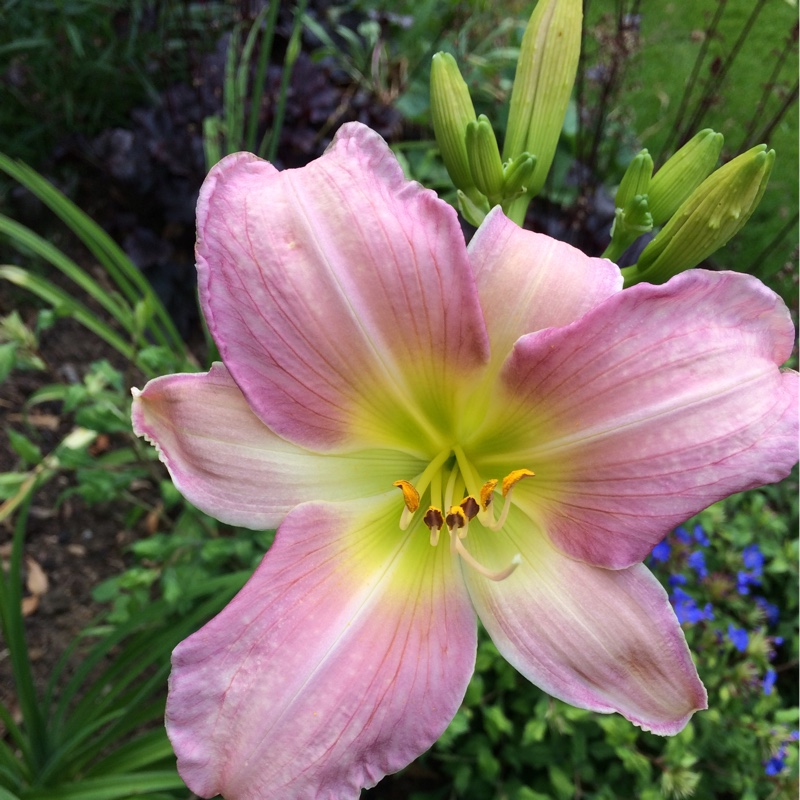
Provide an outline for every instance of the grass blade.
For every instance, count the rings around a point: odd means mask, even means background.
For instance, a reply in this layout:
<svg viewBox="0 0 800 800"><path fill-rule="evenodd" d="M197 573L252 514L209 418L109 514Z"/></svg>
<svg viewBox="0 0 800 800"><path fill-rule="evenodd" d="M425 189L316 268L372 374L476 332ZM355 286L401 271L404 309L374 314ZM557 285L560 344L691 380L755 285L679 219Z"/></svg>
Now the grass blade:
<svg viewBox="0 0 800 800"><path fill-rule="evenodd" d="M49 303L61 313L67 314L108 343L130 361L137 364L146 372L145 365L139 365L135 348L108 325L97 318L89 309L66 292L45 279L36 276L24 269L11 265L0 265L0 277L33 293Z"/></svg>

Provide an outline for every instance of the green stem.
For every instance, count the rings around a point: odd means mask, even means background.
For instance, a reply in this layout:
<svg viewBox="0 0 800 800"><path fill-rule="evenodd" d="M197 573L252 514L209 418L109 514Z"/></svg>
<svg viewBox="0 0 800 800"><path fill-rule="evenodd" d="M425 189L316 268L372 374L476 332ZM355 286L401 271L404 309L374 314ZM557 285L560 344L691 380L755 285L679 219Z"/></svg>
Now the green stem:
<svg viewBox="0 0 800 800"><path fill-rule="evenodd" d="M524 227L525 218L527 213L527 210L532 198L526 194L517 198L509 203L507 207L503 207L504 212L508 218L519 226Z"/></svg>

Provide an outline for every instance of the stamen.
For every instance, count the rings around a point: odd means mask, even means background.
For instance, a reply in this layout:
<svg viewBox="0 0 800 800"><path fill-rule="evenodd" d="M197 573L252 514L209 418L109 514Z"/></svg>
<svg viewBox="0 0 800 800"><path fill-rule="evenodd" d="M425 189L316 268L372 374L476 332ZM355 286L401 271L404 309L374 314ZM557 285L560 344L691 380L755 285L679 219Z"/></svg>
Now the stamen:
<svg viewBox="0 0 800 800"><path fill-rule="evenodd" d="M399 525L400 529L404 531L409 527L414 514L419 507L420 499L419 493L410 482L403 480L399 480L392 484L402 490L405 506L401 514Z"/></svg>
<svg viewBox="0 0 800 800"><path fill-rule="evenodd" d="M455 493L455 487L457 478L459 475L459 470L457 465L454 465L450 473L445 489L444 498L444 507L448 507L452 506Z"/></svg>
<svg viewBox="0 0 800 800"><path fill-rule="evenodd" d="M511 506L511 494L515 486L523 479L529 477L533 477L535 473L527 469L521 469L513 471L503 479L502 486L502 493L505 499L504 505L499 518L496 522L486 525L492 530L499 530L506 522Z"/></svg>
<svg viewBox="0 0 800 800"><path fill-rule="evenodd" d="M475 518L480 510L478 502L470 494L461 501L460 506L466 517L467 521L470 521Z"/></svg>
<svg viewBox="0 0 800 800"><path fill-rule="evenodd" d="M515 554L510 563L505 569L499 571L493 572L476 560L466 548L459 538L451 536L451 540L455 542L455 549L462 558L475 570L490 580L497 582L504 580L510 576L521 563L521 557L519 553Z"/></svg>
<svg viewBox="0 0 800 800"><path fill-rule="evenodd" d="M480 491L480 502L481 508L484 512L492 502L493 498L493 493L498 483L498 479L489 479L482 487Z"/></svg>
<svg viewBox="0 0 800 800"><path fill-rule="evenodd" d="M424 516L422 521L430 528L430 544L435 547L438 543L440 531L444 523L444 517L440 509L434 506L430 506Z"/></svg>
<svg viewBox="0 0 800 800"><path fill-rule="evenodd" d="M452 506L445 518L446 523L450 531L456 528L461 529L467 524L468 519L463 509L459 506Z"/></svg>
<svg viewBox="0 0 800 800"><path fill-rule="evenodd" d="M503 497L506 497L516 484L521 480L527 477L531 477L535 475L535 473L527 469L519 469L513 471L503 479L502 486L502 493Z"/></svg>
<svg viewBox="0 0 800 800"><path fill-rule="evenodd" d="M403 497L406 508L413 514L419 507L420 501L420 494L409 481L403 480L398 480L393 483L393 486L400 488L403 494Z"/></svg>

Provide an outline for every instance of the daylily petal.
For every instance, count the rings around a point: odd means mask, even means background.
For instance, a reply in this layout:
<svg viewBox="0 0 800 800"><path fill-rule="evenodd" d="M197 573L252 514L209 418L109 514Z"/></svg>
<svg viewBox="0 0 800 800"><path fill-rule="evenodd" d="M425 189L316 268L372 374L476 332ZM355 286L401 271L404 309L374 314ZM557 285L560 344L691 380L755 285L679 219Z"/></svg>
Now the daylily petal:
<svg viewBox="0 0 800 800"><path fill-rule="evenodd" d="M209 373L170 375L151 380L141 392L135 389L132 415L134 431L156 445L161 459L167 465L176 487L197 507L226 523L258 529L275 528L293 507L309 500L347 500L385 493L399 475L413 475L420 471L417 460L397 451L363 451L341 456L321 456L277 437L252 411L223 364L215 363Z"/></svg>
<svg viewBox="0 0 800 800"><path fill-rule="evenodd" d="M420 450L436 449L447 434L459 387L488 357L488 344L471 269L455 211L430 191L404 179L400 166L381 137L356 123L343 126L324 155L304 168L277 173L267 163L241 153L224 159L209 173L199 198L197 255L200 293L205 314L225 363L256 414L278 434L309 448L332 450L350 446L356 438L363 445L420 443Z"/></svg>
<svg viewBox="0 0 800 800"><path fill-rule="evenodd" d="M491 568L507 562L516 552L522 555L522 563L510 577L497 584L465 569L467 584L478 615L499 651L520 673L547 692L574 705L603 713L616 711L644 729L667 736L680 731L695 711L706 707L706 693L693 664L685 639L663 588L642 564L622 570L608 570L580 562L559 553L549 542L545 534L515 508L506 527L498 535L469 537L471 552Z"/></svg>
<svg viewBox="0 0 800 800"><path fill-rule="evenodd" d="M521 486L515 499L550 535L561 551L600 566L623 568L641 560L672 527L714 502L735 492L783 479L797 460L797 374L778 370L791 351L794 335L788 311L780 299L752 277L735 273L714 273L696 270L679 275L664 286L640 285L614 296L571 325L522 337L505 366L492 420L486 425L473 449L487 453L487 464L498 460L490 453L502 453L503 467L534 469L537 477Z"/></svg>
<svg viewBox="0 0 800 800"><path fill-rule="evenodd" d="M567 325L579 318L596 305L622 289L622 277L618 267L609 260L589 257L576 248L542 234L524 230L509 220L498 205L487 216L470 243L468 250L488 331L493 358L505 358L517 339L523 335L550 327Z"/></svg>
<svg viewBox="0 0 800 800"><path fill-rule="evenodd" d="M278 531L275 543L246 587L215 619L175 649L167 710L167 729L177 754L179 772L192 790L207 798L219 792L228 800L305 800L312 797L357 798L361 787L373 786L383 775L400 769L429 747L443 731L460 705L474 666L477 624L457 565L445 547L431 548L426 533L398 530L397 499L345 504L305 504L291 513Z"/></svg>

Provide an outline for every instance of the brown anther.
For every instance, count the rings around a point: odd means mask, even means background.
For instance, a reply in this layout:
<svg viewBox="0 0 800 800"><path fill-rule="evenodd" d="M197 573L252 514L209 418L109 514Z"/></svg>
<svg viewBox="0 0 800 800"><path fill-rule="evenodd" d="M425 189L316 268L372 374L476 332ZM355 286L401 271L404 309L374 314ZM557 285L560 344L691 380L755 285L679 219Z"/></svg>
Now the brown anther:
<svg viewBox="0 0 800 800"><path fill-rule="evenodd" d="M464 511L460 506L452 506L445 518L448 529L452 531L457 528L463 528L466 524L468 520Z"/></svg>
<svg viewBox="0 0 800 800"><path fill-rule="evenodd" d="M489 479L483 486L480 491L480 501L481 509L485 511L492 502L493 497L493 493L498 483L498 479Z"/></svg>
<svg viewBox="0 0 800 800"><path fill-rule="evenodd" d="M505 498L511 490L523 478L535 476L535 473L527 469L519 469L513 471L503 479L502 486L502 494Z"/></svg>
<svg viewBox="0 0 800 800"><path fill-rule="evenodd" d="M437 531L441 529L444 524L444 517L441 510L433 506L430 506L423 517L423 522L433 531Z"/></svg>
<svg viewBox="0 0 800 800"><path fill-rule="evenodd" d="M393 483L394 486L400 488L403 494L403 499L406 507L412 514L419 508L420 500L420 496L418 492L411 483L405 480L398 480Z"/></svg>
<svg viewBox="0 0 800 800"><path fill-rule="evenodd" d="M470 521L476 516L480 510L480 506L473 496L469 495L463 499L460 504L460 508L463 510L467 520Z"/></svg>

